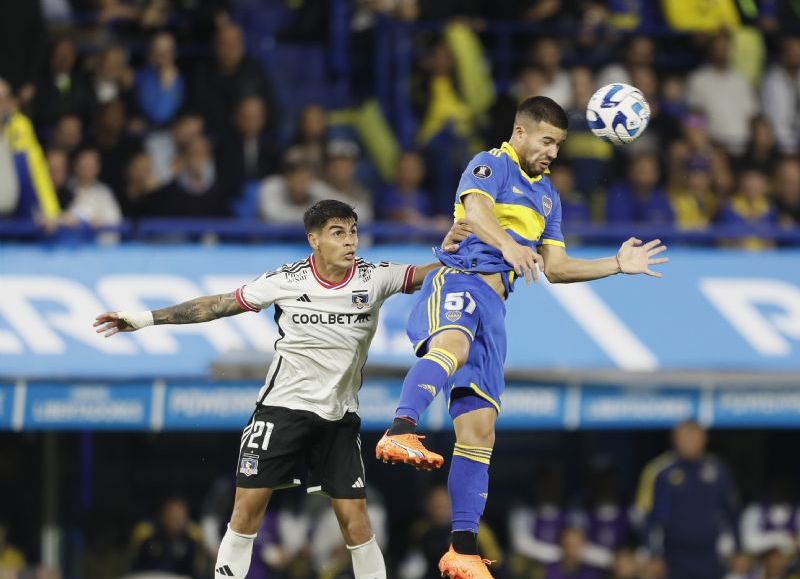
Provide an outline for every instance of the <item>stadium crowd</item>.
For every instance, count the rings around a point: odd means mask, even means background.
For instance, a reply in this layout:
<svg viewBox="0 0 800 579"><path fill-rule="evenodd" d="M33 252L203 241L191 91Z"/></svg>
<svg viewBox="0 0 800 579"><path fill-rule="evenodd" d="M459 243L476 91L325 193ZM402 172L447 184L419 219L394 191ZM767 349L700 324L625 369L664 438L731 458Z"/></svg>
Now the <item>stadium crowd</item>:
<svg viewBox="0 0 800 579"><path fill-rule="evenodd" d="M722 2L702 18L668 0L658 10L652 3L550 0L445 2L410 0L391 2L292 2L117 0L42 0L5 10L0 38L0 194L0 218L34 221L49 236L91 235L92 230L149 217L232 217L295 225L306 206L321 198L339 198L354 204L363 223L380 220L441 229L452 213L452 194L464 164L476 150L497 146L509 136L515 103L532 94L550 95L570 112L570 136L551 175L562 197L567 234L571 225L645 223L700 231L714 224L756 228L759 235L721 241L753 248L774 246L770 232L800 223L800 36L800 15L794 3L756 2ZM584 109L594 89L610 82L629 82L642 90L651 105L652 119L646 134L631 146L616 148L591 136L585 121ZM411 28L410 75L397 90L403 113L388 115L384 98L376 107L377 44L392 22L404 24L437 21L434 27ZM510 21L534 27L512 35L512 63L499 59L492 23ZM347 73L338 72L326 48L338 34L346 36ZM301 48L302 60L259 49L268 41L279 47ZM332 76L345 83L345 92L332 89ZM306 70L306 86L291 91ZM405 137L396 124L414 128ZM348 17L333 19L338 6Z"/></svg>
<svg viewBox="0 0 800 579"><path fill-rule="evenodd" d="M506 506L483 522L478 539L482 555L493 561L492 576L510 579L688 579L692 577L736 579L797 579L800 575L800 502L791 477L776 476L746 503L741 505L739 487L725 461L707 450L707 432L693 421L677 424L672 433L672 449L652 459L635 478L636 493L629 493L623 476L614 461L595 459L575 494L567 490L564 464L550 460L535 464L530 485L521 485L514 497L500 497ZM74 575L86 579L151 577L207 579L232 507L232 479L226 475L208 485L203 501L177 496L166 497L154 514L128 528L104 516L97 519L74 563ZM322 579L351 577L350 559L338 529L338 523L326 497L297 490L276 493L256 539L249 578ZM369 514L379 542L387 558L391 577L406 579L439 578L437 564L450 534L450 503L446 487L432 473L427 476L423 501L410 498L402 507L409 521L398 526L387 502L392 491L373 482L368 485ZM8 540L15 537L0 522L0 576L17 579L16 572L25 568L25 554ZM52 572L38 577L60 577ZM112 538L128 532L117 542Z"/></svg>

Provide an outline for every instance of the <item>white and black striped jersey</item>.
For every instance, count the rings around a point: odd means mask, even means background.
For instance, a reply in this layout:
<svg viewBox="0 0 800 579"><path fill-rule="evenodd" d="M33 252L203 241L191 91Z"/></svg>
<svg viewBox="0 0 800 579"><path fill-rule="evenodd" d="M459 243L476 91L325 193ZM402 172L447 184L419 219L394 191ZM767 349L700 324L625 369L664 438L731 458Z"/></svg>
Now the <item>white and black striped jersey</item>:
<svg viewBox="0 0 800 579"><path fill-rule="evenodd" d="M358 407L358 393L362 380L361 375L371 341L376 331L380 307L387 298L398 292L411 293L415 266L386 263L374 264L357 257L343 280L334 284L323 279L316 268L313 256L264 274L236 291L236 298L241 308L256 312L273 305L280 336L275 345L275 354L258 398L260 404L313 412L327 420L339 420L348 412L355 412Z"/></svg>

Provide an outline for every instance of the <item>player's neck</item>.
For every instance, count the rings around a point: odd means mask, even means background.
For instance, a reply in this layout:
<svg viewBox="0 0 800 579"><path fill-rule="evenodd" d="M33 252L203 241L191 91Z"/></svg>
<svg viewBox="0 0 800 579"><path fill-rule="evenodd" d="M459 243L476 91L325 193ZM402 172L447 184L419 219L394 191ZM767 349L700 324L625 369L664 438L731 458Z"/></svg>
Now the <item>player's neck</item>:
<svg viewBox="0 0 800 579"><path fill-rule="evenodd" d="M341 282L346 277L352 266L352 263L346 267L343 268L337 265L329 263L320 254L315 252L313 255L315 269L319 277L328 282L335 283Z"/></svg>

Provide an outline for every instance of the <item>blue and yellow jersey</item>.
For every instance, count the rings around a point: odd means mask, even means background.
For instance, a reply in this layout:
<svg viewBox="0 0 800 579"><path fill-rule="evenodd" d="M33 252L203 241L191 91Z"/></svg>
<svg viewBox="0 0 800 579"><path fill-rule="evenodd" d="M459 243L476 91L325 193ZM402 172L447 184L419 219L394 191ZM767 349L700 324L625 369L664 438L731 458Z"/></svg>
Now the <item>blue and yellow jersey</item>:
<svg viewBox="0 0 800 579"><path fill-rule="evenodd" d="M562 208L559 195L546 175L530 177L521 169L516 151L505 141L501 147L480 153L473 158L462 175L456 195L454 217L458 219L466 216L461 197L470 194L487 195L494 203L494 214L503 228L519 243L533 248L544 244L564 246L564 239L561 229ZM499 250L483 242L476 235L471 235L461 243L458 252L450 254L437 248L436 253L438 258L444 265L464 271L485 273L508 272L513 269L503 258Z"/></svg>

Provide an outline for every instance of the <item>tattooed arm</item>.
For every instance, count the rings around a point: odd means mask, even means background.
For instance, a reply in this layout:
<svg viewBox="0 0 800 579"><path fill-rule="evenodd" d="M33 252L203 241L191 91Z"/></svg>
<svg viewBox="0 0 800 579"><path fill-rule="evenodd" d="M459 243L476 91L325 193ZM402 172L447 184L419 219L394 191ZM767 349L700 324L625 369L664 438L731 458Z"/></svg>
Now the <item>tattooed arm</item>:
<svg viewBox="0 0 800 579"><path fill-rule="evenodd" d="M120 332L130 332L151 325L200 323L238 314L245 311L236 300L235 291L231 293L200 297L186 302L153 311L135 312L107 312L97 316L94 325L97 333L101 333L108 337Z"/></svg>

